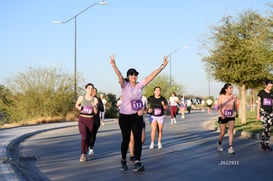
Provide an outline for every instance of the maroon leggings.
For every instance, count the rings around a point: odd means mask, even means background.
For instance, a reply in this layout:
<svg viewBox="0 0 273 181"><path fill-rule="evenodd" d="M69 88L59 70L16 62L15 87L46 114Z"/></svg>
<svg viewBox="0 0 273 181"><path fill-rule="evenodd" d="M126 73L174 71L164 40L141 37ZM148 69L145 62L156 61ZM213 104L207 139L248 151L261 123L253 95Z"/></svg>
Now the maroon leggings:
<svg viewBox="0 0 273 181"><path fill-rule="evenodd" d="M89 133L92 133L94 122L93 117L85 117L79 116L78 127L79 127L79 131L81 135L81 152L82 154L86 154L88 149L89 141Z"/></svg>
<svg viewBox="0 0 273 181"><path fill-rule="evenodd" d="M177 106L171 106L170 109L171 115L171 119L176 118Z"/></svg>

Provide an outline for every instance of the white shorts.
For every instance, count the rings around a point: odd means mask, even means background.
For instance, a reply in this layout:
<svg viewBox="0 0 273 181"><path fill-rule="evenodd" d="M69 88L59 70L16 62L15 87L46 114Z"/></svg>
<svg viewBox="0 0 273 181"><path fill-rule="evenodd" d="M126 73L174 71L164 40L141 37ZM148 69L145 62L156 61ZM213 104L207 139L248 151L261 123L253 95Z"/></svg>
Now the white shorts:
<svg viewBox="0 0 273 181"><path fill-rule="evenodd" d="M164 115L160 116L155 116L151 115L149 121L150 119L150 123L154 122L152 121L157 121L158 123L163 124L164 120Z"/></svg>

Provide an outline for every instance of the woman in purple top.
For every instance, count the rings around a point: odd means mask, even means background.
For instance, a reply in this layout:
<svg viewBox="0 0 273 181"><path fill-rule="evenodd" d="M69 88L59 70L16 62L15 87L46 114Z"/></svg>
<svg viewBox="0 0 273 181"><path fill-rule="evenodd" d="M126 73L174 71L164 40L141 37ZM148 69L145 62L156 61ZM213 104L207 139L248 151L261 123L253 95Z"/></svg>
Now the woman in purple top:
<svg viewBox="0 0 273 181"><path fill-rule="evenodd" d="M144 171L144 167L142 166L140 161L142 148L141 137L143 121L143 116L142 92L143 88L157 76L164 68L167 65L168 61L167 57L164 57L164 61L162 65L151 73L150 75L143 80L137 83L138 75L139 74L134 68L128 69L126 78L123 77L116 65L114 55L110 55L110 62L119 80L120 85L122 90L122 103L120 106L119 124L121 131L122 135L121 152L122 156L121 163L121 171L125 171L128 170L126 159L126 155L128 151L128 147L130 139L131 129L133 132L134 138L134 142L135 166L134 171Z"/></svg>

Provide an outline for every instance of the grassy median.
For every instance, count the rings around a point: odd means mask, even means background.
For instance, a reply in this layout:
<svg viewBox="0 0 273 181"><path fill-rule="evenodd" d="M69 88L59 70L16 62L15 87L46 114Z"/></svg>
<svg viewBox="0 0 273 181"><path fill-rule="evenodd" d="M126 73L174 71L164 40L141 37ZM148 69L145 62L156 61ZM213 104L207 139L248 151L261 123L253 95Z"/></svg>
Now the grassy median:
<svg viewBox="0 0 273 181"><path fill-rule="evenodd" d="M262 132L263 128L262 123L261 125L261 121L257 120L256 117L257 114L256 111L254 112L247 111L246 115L247 123L245 124L241 124L241 120L240 118L236 118L235 123L235 130L241 131L245 131L249 132L258 133Z"/></svg>

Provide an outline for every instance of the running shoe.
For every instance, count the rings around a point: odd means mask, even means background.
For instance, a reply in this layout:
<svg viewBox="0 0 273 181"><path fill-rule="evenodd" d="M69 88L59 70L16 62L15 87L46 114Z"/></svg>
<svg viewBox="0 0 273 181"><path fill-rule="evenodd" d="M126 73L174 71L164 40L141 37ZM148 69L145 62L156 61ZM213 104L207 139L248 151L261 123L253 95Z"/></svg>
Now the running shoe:
<svg viewBox="0 0 273 181"><path fill-rule="evenodd" d="M135 157L134 156L130 156L130 160L131 162L135 161Z"/></svg>
<svg viewBox="0 0 273 181"><path fill-rule="evenodd" d="M159 141L158 144L158 149L162 149L162 145Z"/></svg>
<svg viewBox="0 0 273 181"><path fill-rule="evenodd" d="M88 153L88 155L94 155L94 153L93 149L90 149Z"/></svg>
<svg viewBox="0 0 273 181"><path fill-rule="evenodd" d="M144 171L145 170L144 166L141 165L141 162L136 162L135 164L134 171L137 172Z"/></svg>
<svg viewBox="0 0 273 181"><path fill-rule="evenodd" d="M152 141L149 148L151 149L154 149L154 143Z"/></svg>
<svg viewBox="0 0 273 181"><path fill-rule="evenodd" d="M262 141L261 144L261 149L264 151L266 151L267 147L266 146Z"/></svg>
<svg viewBox="0 0 273 181"><path fill-rule="evenodd" d="M174 117L174 124L176 124L176 119Z"/></svg>
<svg viewBox="0 0 273 181"><path fill-rule="evenodd" d="M231 154L235 154L235 152L232 146L231 145L228 149L228 153Z"/></svg>
<svg viewBox="0 0 273 181"><path fill-rule="evenodd" d="M220 145L217 141L217 148L219 152L223 152L223 148L221 143Z"/></svg>
<svg viewBox="0 0 273 181"><path fill-rule="evenodd" d="M121 160L121 171L127 171L128 170L128 166L127 165L126 160Z"/></svg>
<svg viewBox="0 0 273 181"><path fill-rule="evenodd" d="M87 160L86 155L85 154L81 154L80 158L80 162L86 162Z"/></svg>

